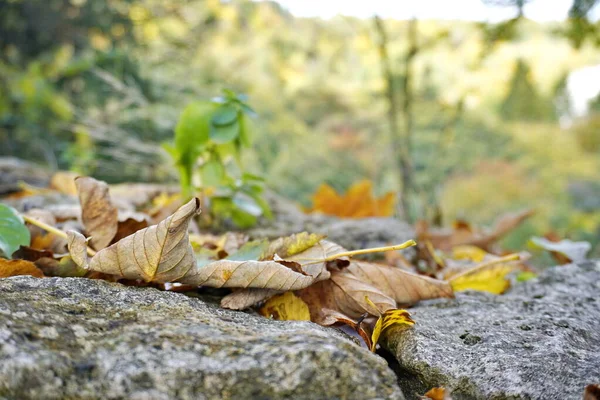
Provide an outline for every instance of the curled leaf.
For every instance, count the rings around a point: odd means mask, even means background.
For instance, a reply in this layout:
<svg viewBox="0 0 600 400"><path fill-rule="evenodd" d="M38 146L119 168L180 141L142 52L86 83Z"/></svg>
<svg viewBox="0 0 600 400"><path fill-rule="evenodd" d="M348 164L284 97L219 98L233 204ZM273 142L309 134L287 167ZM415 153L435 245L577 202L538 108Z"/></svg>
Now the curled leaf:
<svg viewBox="0 0 600 400"><path fill-rule="evenodd" d="M83 224L87 233L91 237L90 241L93 248L97 250L103 249L109 245L117 233L118 227L118 210L111 202L109 193L109 189L107 184L90 177L77 177L75 181L82 211L81 215Z"/></svg>
<svg viewBox="0 0 600 400"><path fill-rule="evenodd" d="M391 309L384 312L378 319L374 327L371 339L371 351L375 351L377 344L381 338L389 334L391 331L399 328L404 329L412 327L416 323L412 319L408 311L401 309Z"/></svg>
<svg viewBox="0 0 600 400"><path fill-rule="evenodd" d="M88 261L84 250L85 238L75 232L69 232L69 250L74 261L82 267L94 271L135 280L140 279L145 281L158 283L175 282L200 286L246 288L259 288L274 289L278 291L296 290L304 288L314 282L314 277L302 272L301 265L295 262L277 261L236 261L226 260L197 262L189 240L188 229L189 222L199 211L199 199L193 199L159 224L138 231L111 246L100 251Z"/></svg>

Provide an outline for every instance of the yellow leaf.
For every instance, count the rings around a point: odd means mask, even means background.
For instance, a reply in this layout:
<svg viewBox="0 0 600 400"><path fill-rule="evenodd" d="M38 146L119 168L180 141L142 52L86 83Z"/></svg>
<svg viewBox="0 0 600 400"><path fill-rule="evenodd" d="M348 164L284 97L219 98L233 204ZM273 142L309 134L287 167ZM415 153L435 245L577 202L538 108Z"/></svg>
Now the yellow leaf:
<svg viewBox="0 0 600 400"><path fill-rule="evenodd" d="M467 260L475 262L482 262L488 254L487 252L476 246L470 245L460 245L452 248L452 258L456 260Z"/></svg>
<svg viewBox="0 0 600 400"><path fill-rule="evenodd" d="M73 172L65 171L57 171L52 177L50 183L50 188L64 194L77 195L77 189L75 183L75 178L77 178L78 174Z"/></svg>
<svg viewBox="0 0 600 400"><path fill-rule="evenodd" d="M403 309L391 309L384 312L377 321L374 327L371 339L371 351L374 352L379 339L388 334L391 330L400 328L401 329L406 329L412 327L415 322L411 318L409 312Z"/></svg>
<svg viewBox="0 0 600 400"><path fill-rule="evenodd" d="M41 270L36 267L34 263L24 260L9 260L0 258L0 278L4 278L13 276L24 275L29 275L40 278L45 276L44 275Z"/></svg>
<svg viewBox="0 0 600 400"><path fill-rule="evenodd" d="M306 232L295 234L285 237L279 238L272 242L260 259L271 259L276 253L280 258L285 258L302 252L316 245L320 241L325 238L325 235L315 234L314 233L310 234Z"/></svg>
<svg viewBox="0 0 600 400"><path fill-rule="evenodd" d="M507 263L519 259L519 255L510 255L485 263L481 264L473 268L459 274L450 279L450 283L454 291L474 290L485 291L495 294L503 294L510 286L510 282L506 277L511 271L515 270L515 266Z"/></svg>
<svg viewBox="0 0 600 400"><path fill-rule="evenodd" d="M310 320L310 314L309 309L306 303L292 292L287 292L273 297L266 302L260 310L260 314L266 317L273 318L279 320Z"/></svg>
<svg viewBox="0 0 600 400"><path fill-rule="evenodd" d="M393 215L394 209L395 197L394 193L390 192L379 198L374 197L372 191L372 183L367 180L363 180L352 185L344 195L340 195L332 188L326 184L322 184L317 190L313 196L313 207L312 212L320 212L324 214L345 217L359 218L377 216L389 216Z"/></svg>

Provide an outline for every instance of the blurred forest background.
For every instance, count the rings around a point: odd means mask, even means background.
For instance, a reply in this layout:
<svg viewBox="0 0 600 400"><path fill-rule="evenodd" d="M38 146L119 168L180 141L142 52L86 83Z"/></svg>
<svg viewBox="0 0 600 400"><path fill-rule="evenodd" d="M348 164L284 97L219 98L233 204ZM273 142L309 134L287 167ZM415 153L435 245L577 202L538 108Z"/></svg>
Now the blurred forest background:
<svg viewBox="0 0 600 400"><path fill-rule="evenodd" d="M68 169L108 181L176 182L177 176L162 143L171 141L179 116L188 102L215 97L224 87L246 95L258 116L253 122L253 148L243 154L245 167L265 177L268 187L308 208L312 195L323 181L341 192L363 178L372 181L377 194L405 189L400 197L404 218L447 224L460 217L477 224L489 224L502 212L532 207L538 212L504 241L507 248L519 248L530 236L548 234L599 243L600 229L600 24L592 16L596 0L575 0L564 22L532 22L522 10L526 0L483 0L495 7L514 7L514 18L497 22L338 17L328 19L296 17L275 2L231 0L0 0L0 154L29 159L53 169Z"/></svg>

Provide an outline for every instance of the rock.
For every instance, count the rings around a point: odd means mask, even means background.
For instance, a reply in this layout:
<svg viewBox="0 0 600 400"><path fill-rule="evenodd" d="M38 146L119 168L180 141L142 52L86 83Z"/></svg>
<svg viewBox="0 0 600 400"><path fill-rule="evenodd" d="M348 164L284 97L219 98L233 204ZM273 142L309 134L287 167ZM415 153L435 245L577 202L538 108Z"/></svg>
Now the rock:
<svg viewBox="0 0 600 400"><path fill-rule="evenodd" d="M261 220L259 225L248 232L251 237L258 238L275 238L305 231L324 234L331 240L350 250L384 246L401 243L415 238L415 233L412 227L407 223L391 217L351 218L340 218L316 214L305 214L293 203L272 193L268 193L267 197L275 216L273 220ZM404 254L411 254L413 250L407 249Z"/></svg>
<svg viewBox="0 0 600 400"><path fill-rule="evenodd" d="M254 315L221 309L210 302L176 293L147 288L128 287L103 281L78 278L34 278L20 276L0 280L0 399L54 399L73 398L96 399L242 399L246 398L277 399L289 398L298 399L403 399L394 375L383 359L360 347L347 336L335 329L320 327L312 323L274 321Z"/></svg>
<svg viewBox="0 0 600 400"><path fill-rule="evenodd" d="M443 386L450 390L454 400L469 399L581 399L585 385L600 382L600 261L550 268L537 278L518 285L510 292L501 296L475 292L458 293L455 300L440 300L424 302L410 311L417 325L407 334L391 335L385 346L397 359L396 369L401 387L408 399L437 386Z"/></svg>
<svg viewBox="0 0 600 400"><path fill-rule="evenodd" d="M17 158L9 157L0 157L0 196L21 190L18 183L22 181L35 186L46 187L50 179L51 173L48 168L44 168L35 164Z"/></svg>

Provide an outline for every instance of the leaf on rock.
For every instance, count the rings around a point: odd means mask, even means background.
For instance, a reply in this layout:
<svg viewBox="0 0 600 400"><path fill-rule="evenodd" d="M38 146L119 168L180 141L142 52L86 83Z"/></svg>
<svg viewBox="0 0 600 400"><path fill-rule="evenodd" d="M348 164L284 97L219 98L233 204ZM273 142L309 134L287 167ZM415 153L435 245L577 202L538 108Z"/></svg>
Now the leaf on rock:
<svg viewBox="0 0 600 400"><path fill-rule="evenodd" d="M11 258L12 254L21 246L26 246L30 244L30 233L25 225L22 216L14 209L4 204L0 204L0 254L4 254L5 258Z"/></svg>
<svg viewBox="0 0 600 400"><path fill-rule="evenodd" d="M510 273L516 269L516 266L510 262L516 259L512 256L506 256L492 261L481 264L452 277L449 281L454 291L474 290L485 291L495 294L503 294L510 286L510 281L505 277Z"/></svg>
<svg viewBox="0 0 600 400"><path fill-rule="evenodd" d="M446 389L442 387L434 387L425 393L421 398L423 400L451 400L450 396L446 393Z"/></svg>
<svg viewBox="0 0 600 400"><path fill-rule="evenodd" d="M109 192L109 188L107 184L90 177L77 177L75 181L82 211L82 221L91 243L92 247L97 250L107 247L112 241L118 230L118 210L111 202Z"/></svg>
<svg viewBox="0 0 600 400"><path fill-rule="evenodd" d="M201 265L197 264L188 234L189 221L199 212L199 201L196 197L183 206L172 215L158 224L141 230L102 250L89 260L85 252L85 239L82 235L72 231L68 232L69 238L69 250L74 261L82 267L94 271L135 280L139 279L157 283L176 282L198 286L248 288L264 288L282 291L303 289L314 281L313 277L302 272L301 265L295 262L275 261L233 261L227 260L211 261L207 260Z"/></svg>
<svg viewBox="0 0 600 400"><path fill-rule="evenodd" d="M417 275L398 268L380 264L354 261L347 269L347 271L362 281L367 283L377 288L383 293L392 298L399 304L407 306L412 305L422 300L438 298L450 298L454 297L453 291L451 286L448 282L421 275Z"/></svg>
<svg viewBox="0 0 600 400"><path fill-rule="evenodd" d="M310 320L310 314L309 309L306 303L292 292L287 292L270 298L259 310L260 314L268 318L272 318L278 320Z"/></svg>
<svg viewBox="0 0 600 400"><path fill-rule="evenodd" d="M276 253L280 258L285 258L300 253L312 247L320 241L325 238L325 235L315 234L314 233L310 234L306 231L301 233L295 234L285 237L279 238L272 242L261 258L263 260L272 259Z"/></svg>
<svg viewBox="0 0 600 400"><path fill-rule="evenodd" d="M372 191L372 183L367 180L363 180L352 185L344 195L340 195L332 188L326 184L322 184L317 190L313 196L313 208L309 211L342 217L361 218L379 216L390 216L394 214L395 195L392 191L379 198L374 197Z"/></svg>
<svg viewBox="0 0 600 400"><path fill-rule="evenodd" d="M380 290L366 283L349 273L333 271L330 279L314 283L313 285L296 293L308 305L311 315L311 320L320 324L324 324L327 320L327 314L322 311L326 309L336 311L352 319L356 319L361 317L365 313L377 316L389 309L396 309L396 304L395 300L380 291ZM370 299L370 303L365 300L366 297Z"/></svg>
<svg viewBox="0 0 600 400"><path fill-rule="evenodd" d="M415 322L412 319L408 311L401 309L390 309L381 314L374 327L371 339L371 351L375 352L376 346L380 339L385 337L390 334L390 332L400 329L404 330L413 326Z"/></svg>
<svg viewBox="0 0 600 400"><path fill-rule="evenodd" d="M534 247L552 252L558 253L562 255L572 262L578 262L585 261L587 253L590 251L591 247L590 243L583 241L576 242L566 239L558 242L554 242L542 237L532 237L530 242Z"/></svg>
<svg viewBox="0 0 600 400"><path fill-rule="evenodd" d="M45 276L44 275L41 270L36 267L34 263L24 260L8 260L0 257L0 278L4 278L13 276L24 275L29 275L40 278Z"/></svg>

